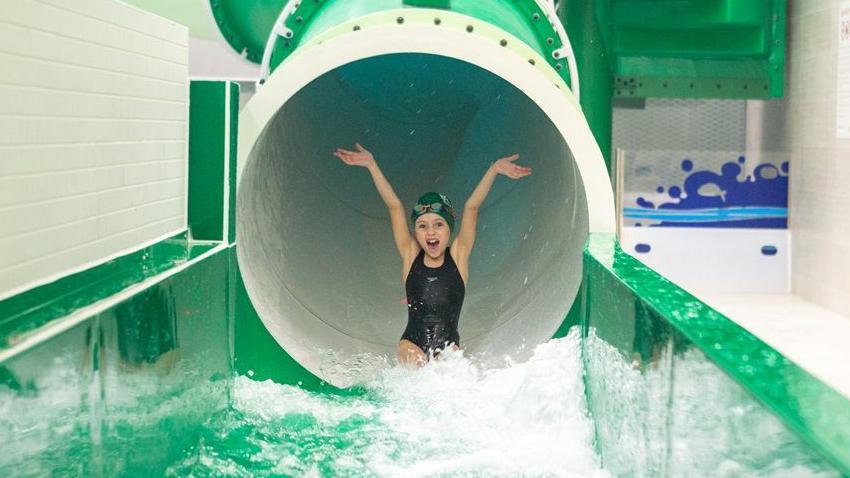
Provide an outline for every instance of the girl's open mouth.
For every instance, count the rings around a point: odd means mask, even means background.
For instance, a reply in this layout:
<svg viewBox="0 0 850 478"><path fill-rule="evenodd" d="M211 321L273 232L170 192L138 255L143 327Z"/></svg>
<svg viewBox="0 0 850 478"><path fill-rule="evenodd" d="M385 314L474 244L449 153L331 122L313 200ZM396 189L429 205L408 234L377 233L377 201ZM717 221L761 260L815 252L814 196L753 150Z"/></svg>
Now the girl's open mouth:
<svg viewBox="0 0 850 478"><path fill-rule="evenodd" d="M437 239L433 239L429 240L426 240L426 245L429 251L431 252L435 252L439 249L439 245L440 241Z"/></svg>

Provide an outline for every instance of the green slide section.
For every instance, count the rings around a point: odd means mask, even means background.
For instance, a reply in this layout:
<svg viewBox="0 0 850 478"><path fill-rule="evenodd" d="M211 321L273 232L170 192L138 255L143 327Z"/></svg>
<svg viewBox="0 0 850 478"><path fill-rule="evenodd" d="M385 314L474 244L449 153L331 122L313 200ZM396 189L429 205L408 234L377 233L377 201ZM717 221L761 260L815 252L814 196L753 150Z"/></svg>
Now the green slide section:
<svg viewBox="0 0 850 478"><path fill-rule="evenodd" d="M782 96L784 82L786 2L781 0L611 0L590 2L583 0L562 0L560 14L577 49L604 49L609 52L606 59L614 76L612 93L618 97L753 98L773 98ZM529 23L533 25L532 37L518 36L541 51L560 48L560 41L552 32L538 3L528 0L500 1L486 0L373 0L369 2L316 0L300 2L283 24L292 34L281 39L283 47L274 61L274 66L301 42L316 32L350 18L403 5L447 9L488 20L514 34L524 31ZM249 60L260 63L275 22L287 2L283 0L210 0L211 10L224 37L236 51L245 53ZM585 35L596 28L603 37ZM591 29L586 27L588 17L597 24Z"/></svg>
<svg viewBox="0 0 850 478"><path fill-rule="evenodd" d="M271 59L272 70L299 46L318 34L352 19L383 11L416 7L448 10L490 23L513 35L543 55L552 67L565 74L569 71L562 50L563 44L551 22L547 20L547 12L542 6L548 2L529 0L362 0L321 0L293 2L282 0L243 1L235 0L210 0L210 5L222 34L234 49L256 63L262 63L272 31L278 31L279 37L273 43L275 52ZM291 10L281 17L285 6L292 6Z"/></svg>
<svg viewBox="0 0 850 478"><path fill-rule="evenodd" d="M568 72L581 77L588 93L581 102L589 123L606 160L610 162L611 122L611 98L616 97L738 98L759 99L781 97L784 87L786 1L780 0L607 0L602 1L562 0L557 13L542 8L549 2L524 0L397 0L288 2L284 0L210 0L210 8L223 35L233 48L254 62L262 63L265 56L271 70L309 38L349 19L402 6L446 9L488 21L516 36L539 52L570 83ZM564 40L547 19L547 12L561 19L573 43L565 49ZM579 67L562 60L574 55ZM265 51L268 45L273 45L274 55ZM296 6L280 16L287 5Z"/></svg>

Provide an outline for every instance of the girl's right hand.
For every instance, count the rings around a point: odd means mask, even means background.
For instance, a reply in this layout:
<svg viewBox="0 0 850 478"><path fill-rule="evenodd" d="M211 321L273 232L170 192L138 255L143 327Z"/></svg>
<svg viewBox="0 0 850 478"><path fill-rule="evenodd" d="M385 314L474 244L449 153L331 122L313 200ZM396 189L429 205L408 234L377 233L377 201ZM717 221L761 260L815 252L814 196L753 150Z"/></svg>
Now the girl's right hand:
<svg viewBox="0 0 850 478"><path fill-rule="evenodd" d="M531 168L519 165L514 162L519 158L519 154L513 154L513 155L499 159L493 163L492 168L498 174L500 174L512 179L518 179L530 175L532 172Z"/></svg>
<svg viewBox="0 0 850 478"><path fill-rule="evenodd" d="M339 148L338 147L333 154L349 165L365 167L369 167L375 163L374 157L371 153L358 143L355 144L357 151L351 151Z"/></svg>

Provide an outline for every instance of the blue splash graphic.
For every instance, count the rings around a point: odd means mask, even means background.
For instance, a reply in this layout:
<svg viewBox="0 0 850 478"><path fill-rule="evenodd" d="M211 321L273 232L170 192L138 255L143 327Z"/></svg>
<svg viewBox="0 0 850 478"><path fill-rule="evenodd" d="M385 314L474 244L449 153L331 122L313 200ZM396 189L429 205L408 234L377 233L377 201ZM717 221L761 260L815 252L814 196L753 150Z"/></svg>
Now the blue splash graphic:
<svg viewBox="0 0 850 478"><path fill-rule="evenodd" d="M651 245L644 243L640 243L635 245L635 251L639 253L647 253L651 251Z"/></svg>
<svg viewBox="0 0 850 478"><path fill-rule="evenodd" d="M666 191L671 201L661 203L657 206L643 197L637 197L637 207L624 207L624 217L633 220L647 219L661 222L653 226L666 227L686 227L787 228L788 181L789 165L786 160L779 167L769 163L759 164L750 175L742 177L743 165L746 161L743 155L736 160L722 164L720 173L706 170L694 170L694 161L685 158L681 164L681 169L688 174L681 187L676 185L670 186ZM657 186L656 193L663 194L666 189L662 186Z"/></svg>
<svg viewBox="0 0 850 478"><path fill-rule="evenodd" d="M770 245L766 245L761 248L761 253L766 256L772 256L776 255L778 251L777 247Z"/></svg>

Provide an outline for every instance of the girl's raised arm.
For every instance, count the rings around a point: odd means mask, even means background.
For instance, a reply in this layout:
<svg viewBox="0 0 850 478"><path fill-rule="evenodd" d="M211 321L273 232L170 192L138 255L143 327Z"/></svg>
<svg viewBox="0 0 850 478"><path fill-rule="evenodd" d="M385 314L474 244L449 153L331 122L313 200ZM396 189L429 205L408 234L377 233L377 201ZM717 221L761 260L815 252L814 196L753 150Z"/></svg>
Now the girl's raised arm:
<svg viewBox="0 0 850 478"><path fill-rule="evenodd" d="M358 143L354 145L358 151L351 151L339 148L333 154L349 165L364 167L368 169L378 192L385 203L389 211L392 227L393 236L398 250L403 260L407 261L418 252L418 245L411 235L407 225L407 221L403 205L397 196L388 180L384 176L371 153Z"/></svg>
<svg viewBox="0 0 850 478"><path fill-rule="evenodd" d="M531 168L518 165L514 163L519 157L519 153L508 157L500 158L491 165L465 204L459 232L452 249L453 256L460 260L465 266L475 241L478 211L489 192L496 177L500 174L512 179L519 179L532 174Z"/></svg>

